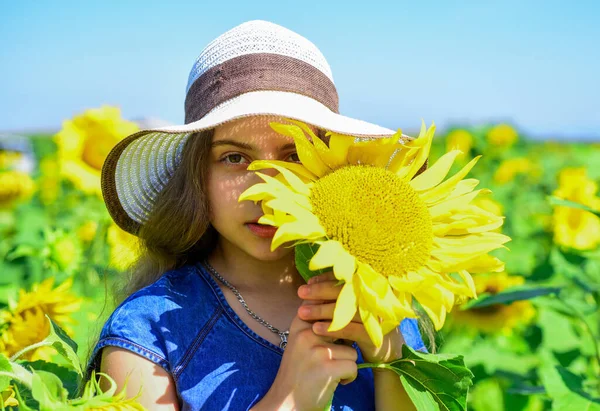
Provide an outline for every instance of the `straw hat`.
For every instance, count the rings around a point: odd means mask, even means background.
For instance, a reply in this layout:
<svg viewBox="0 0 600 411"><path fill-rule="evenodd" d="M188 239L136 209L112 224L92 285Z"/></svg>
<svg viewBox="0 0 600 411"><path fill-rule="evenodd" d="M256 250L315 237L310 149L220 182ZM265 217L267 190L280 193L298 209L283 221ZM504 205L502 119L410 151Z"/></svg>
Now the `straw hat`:
<svg viewBox="0 0 600 411"><path fill-rule="evenodd" d="M359 137L380 137L395 134L393 130L339 114L337 93L329 65L317 47L307 39L281 26L265 21L250 21L233 28L212 41L201 53L191 69L186 91L185 108L185 124L143 130L129 136L117 144L109 154L103 166L101 184L103 196L109 212L116 223L126 231L135 234L149 217L156 197L165 186L179 164L185 142L195 132L210 129L231 120L254 115L274 115L299 120L322 129Z"/></svg>

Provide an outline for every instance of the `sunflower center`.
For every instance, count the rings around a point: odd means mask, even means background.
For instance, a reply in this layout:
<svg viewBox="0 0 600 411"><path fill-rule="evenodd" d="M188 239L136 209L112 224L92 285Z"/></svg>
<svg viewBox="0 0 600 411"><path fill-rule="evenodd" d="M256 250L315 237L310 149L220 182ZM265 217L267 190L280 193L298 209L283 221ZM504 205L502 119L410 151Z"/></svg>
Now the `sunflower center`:
<svg viewBox="0 0 600 411"><path fill-rule="evenodd" d="M430 256L433 240L432 223L427 207L410 185L391 172L382 168L367 166L345 166L317 180L312 187L310 197L314 213L326 231L329 238L341 242L347 251L364 263L368 263L376 270L385 275L400 275L417 270L425 264Z"/></svg>

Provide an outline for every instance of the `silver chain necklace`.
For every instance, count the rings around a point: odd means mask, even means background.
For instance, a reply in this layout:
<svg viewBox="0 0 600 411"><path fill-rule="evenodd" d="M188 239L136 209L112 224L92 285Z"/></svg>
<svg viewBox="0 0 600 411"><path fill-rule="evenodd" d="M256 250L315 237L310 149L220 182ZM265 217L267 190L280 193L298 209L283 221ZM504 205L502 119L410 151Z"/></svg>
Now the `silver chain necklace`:
<svg viewBox="0 0 600 411"><path fill-rule="evenodd" d="M287 338L289 334L289 330L287 331L282 331L275 327L270 324L255 313L251 310L249 308L247 304L238 290L225 279L205 260L204 264L213 275L217 278L225 285L234 293L241 304L246 310L250 316L273 332L279 335L281 341L279 345L280 348L285 349L287 344Z"/></svg>

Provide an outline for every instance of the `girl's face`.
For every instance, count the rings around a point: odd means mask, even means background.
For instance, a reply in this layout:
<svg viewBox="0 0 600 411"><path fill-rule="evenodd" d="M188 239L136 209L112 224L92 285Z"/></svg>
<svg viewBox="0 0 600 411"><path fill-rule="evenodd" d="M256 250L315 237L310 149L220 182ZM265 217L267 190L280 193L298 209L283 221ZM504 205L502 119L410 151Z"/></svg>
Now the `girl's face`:
<svg viewBox="0 0 600 411"><path fill-rule="evenodd" d="M269 121L282 121L274 117L258 116L235 120L217 127L214 133L211 151L211 161L208 182L208 194L211 212L210 221L220 235L220 242L236 248L261 261L272 261L280 259L291 254L294 249L283 246L273 252L269 250L274 229L256 224L257 219L263 215L260 203L255 204L251 201L238 202L238 198L247 188L262 181L254 172L246 169L253 160L277 160L299 162L293 139L276 133L269 125ZM278 171L266 169L260 171L273 177Z"/></svg>

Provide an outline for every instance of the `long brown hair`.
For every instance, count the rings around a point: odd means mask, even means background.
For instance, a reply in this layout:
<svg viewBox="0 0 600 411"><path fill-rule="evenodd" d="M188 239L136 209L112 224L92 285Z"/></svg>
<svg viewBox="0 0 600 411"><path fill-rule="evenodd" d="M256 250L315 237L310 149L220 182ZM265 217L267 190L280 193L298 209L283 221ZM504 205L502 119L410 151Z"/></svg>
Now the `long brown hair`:
<svg viewBox="0 0 600 411"><path fill-rule="evenodd" d="M182 159L174 174L156 198L151 214L138 233L140 254L138 261L129 269L121 286L115 294L115 303L119 303L138 290L156 281L166 271L199 261L207 257L216 245L217 234L209 221L209 202L205 188L209 170L213 129L192 134L187 140L182 151Z"/></svg>

